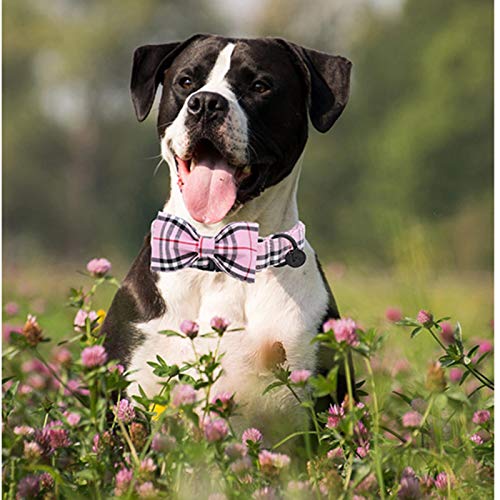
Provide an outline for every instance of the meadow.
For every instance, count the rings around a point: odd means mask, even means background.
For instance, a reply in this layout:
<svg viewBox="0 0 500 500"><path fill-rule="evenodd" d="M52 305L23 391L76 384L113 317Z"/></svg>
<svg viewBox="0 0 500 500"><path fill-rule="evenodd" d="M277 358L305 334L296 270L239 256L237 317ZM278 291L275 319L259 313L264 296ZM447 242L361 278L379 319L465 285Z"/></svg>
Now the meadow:
<svg viewBox="0 0 500 500"><path fill-rule="evenodd" d="M171 367L154 358L156 373L166 381L160 397L131 402L121 392L127 387L120 367L100 353L99 317L108 307L115 288L111 278L76 272L78 265L64 263L4 268L4 398L3 410L4 434L4 498L63 498L72 497L114 498L490 498L493 491L493 390L485 386L492 383L492 277L488 273L460 274L431 272L418 258L413 264L390 272L335 264L325 267L343 316L356 322L326 326L317 340L332 345L338 352L339 365L350 352L356 364L356 382L364 381L359 392L359 404L348 398L331 406L326 412L315 414L311 408L316 398L335 391L335 370L326 379L307 373L290 373L285 365L275 366L275 382L269 391L286 389L300 395L300 403L315 425L280 442L270 443L252 428L243 437L232 432L231 419L239 410L231 394L209 395L212 382L221 374L217 353L197 361L197 377L186 376L186 367ZM223 335L225 324L216 323L212 332L198 334ZM179 325L179 331L165 333L189 337L189 331ZM120 263L112 271L118 278L124 275ZM120 394L121 401L115 405L111 394ZM97 282L96 295L87 294ZM38 317L26 322L28 312Z"/></svg>

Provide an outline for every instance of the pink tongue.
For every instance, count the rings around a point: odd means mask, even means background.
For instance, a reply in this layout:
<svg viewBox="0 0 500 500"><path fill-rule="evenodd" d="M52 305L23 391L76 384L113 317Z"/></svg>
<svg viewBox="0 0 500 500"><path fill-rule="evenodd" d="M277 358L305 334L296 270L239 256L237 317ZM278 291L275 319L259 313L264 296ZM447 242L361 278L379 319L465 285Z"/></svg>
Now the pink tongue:
<svg viewBox="0 0 500 500"><path fill-rule="evenodd" d="M234 205L237 193L237 189L234 177L234 171L226 162L222 157L214 158L208 157L200 158L194 168L185 178L182 192L184 201L190 214L196 221L207 224L211 224L219 222L224 218Z"/></svg>

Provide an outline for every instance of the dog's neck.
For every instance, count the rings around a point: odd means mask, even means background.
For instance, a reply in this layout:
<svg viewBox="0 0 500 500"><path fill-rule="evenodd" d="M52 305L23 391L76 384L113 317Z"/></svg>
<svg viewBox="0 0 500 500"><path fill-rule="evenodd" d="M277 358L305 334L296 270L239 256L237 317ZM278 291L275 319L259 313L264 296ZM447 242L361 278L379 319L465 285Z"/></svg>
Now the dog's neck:
<svg viewBox="0 0 500 500"><path fill-rule="evenodd" d="M216 233L228 223L239 221L256 222L260 225L259 236L266 236L273 233L286 231L292 228L299 220L297 202L297 196L298 182L302 165L302 156L290 174L278 184L267 189L259 196L253 199L240 208L236 212L217 224L207 225L197 222L191 217L184 203L180 189L176 182L171 182L170 196L163 209L164 211L183 218L192 224L201 234L212 235ZM176 168L170 164L170 179L177 179Z"/></svg>

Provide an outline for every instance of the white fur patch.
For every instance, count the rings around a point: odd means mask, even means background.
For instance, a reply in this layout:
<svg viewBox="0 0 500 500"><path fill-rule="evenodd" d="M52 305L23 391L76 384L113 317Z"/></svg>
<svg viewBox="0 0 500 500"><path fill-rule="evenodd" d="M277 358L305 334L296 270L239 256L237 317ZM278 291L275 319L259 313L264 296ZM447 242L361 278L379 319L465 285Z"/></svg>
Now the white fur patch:
<svg viewBox="0 0 500 500"><path fill-rule="evenodd" d="M189 135L185 123L188 114L187 105L190 98L197 93L207 91L217 93L223 96L229 102L229 110L221 132L230 146L233 157L238 159L240 164L245 164L247 159L248 133L247 118L236 97L226 80L226 76L230 69L232 55L236 45L229 42L219 54L204 86L191 94L187 97L178 115L171 125L167 127L161 141L161 154L169 166L173 188L172 192L181 192L177 186L178 174L176 165L175 156L185 158L189 144Z"/></svg>

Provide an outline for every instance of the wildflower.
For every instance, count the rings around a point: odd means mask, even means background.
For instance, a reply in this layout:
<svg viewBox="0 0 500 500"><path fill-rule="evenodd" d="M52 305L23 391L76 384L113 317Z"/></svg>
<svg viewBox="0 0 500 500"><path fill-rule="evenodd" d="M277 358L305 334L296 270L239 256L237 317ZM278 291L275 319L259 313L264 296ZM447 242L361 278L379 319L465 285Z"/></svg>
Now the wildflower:
<svg viewBox="0 0 500 500"><path fill-rule="evenodd" d="M402 313L400 309L395 307L388 307L385 312L385 317L388 321L392 322L396 322L401 321L402 317L403 317Z"/></svg>
<svg viewBox="0 0 500 500"><path fill-rule="evenodd" d="M332 330L338 343L343 342L351 346L355 346L359 345L359 337L356 331L358 327L354 320L349 318L336 319L338 320L331 319L326 322L323 326L325 332Z"/></svg>
<svg viewBox="0 0 500 500"><path fill-rule="evenodd" d="M418 478L416 477L415 473L411 467L406 467L403 471L398 492L398 498L406 500L413 500L420 499L422 495Z"/></svg>
<svg viewBox="0 0 500 500"><path fill-rule="evenodd" d="M444 370L439 362L435 362L429 366L427 374L426 386L430 391L435 392L442 392L446 387L446 383Z"/></svg>
<svg viewBox="0 0 500 500"><path fill-rule="evenodd" d="M354 431L357 435L361 437L365 437L368 435L368 431L367 429L361 420L357 422L354 427Z"/></svg>
<svg viewBox="0 0 500 500"><path fill-rule="evenodd" d="M238 475L240 475L252 469L252 462L250 458L251 457L245 456L233 462L230 467L233 472Z"/></svg>
<svg viewBox="0 0 500 500"><path fill-rule="evenodd" d="M219 335L221 335L225 332L228 327L230 323L229 321L224 318L216 316L211 319L210 324L212 329L216 331Z"/></svg>
<svg viewBox="0 0 500 500"><path fill-rule="evenodd" d="M48 431L48 436L50 445L53 450L60 448L64 448L69 447L71 443L68 432L64 429L52 427Z"/></svg>
<svg viewBox="0 0 500 500"><path fill-rule="evenodd" d="M32 391L33 393L33 388L30 386L26 384L20 384L18 389L18 393L21 395L26 395L31 393Z"/></svg>
<svg viewBox="0 0 500 500"><path fill-rule="evenodd" d="M485 423L490 420L491 415L489 411L487 410L479 410L474 413L472 420L472 422L479 425Z"/></svg>
<svg viewBox="0 0 500 500"><path fill-rule="evenodd" d="M57 348L52 351L52 357L55 363L59 365L68 365L72 362L72 357L71 353L68 349L64 348Z"/></svg>
<svg viewBox="0 0 500 500"><path fill-rule="evenodd" d="M230 443L225 449L225 453L228 457L232 459L241 458L246 455L247 449L243 444L237 443Z"/></svg>
<svg viewBox="0 0 500 500"><path fill-rule="evenodd" d="M213 420L210 420L204 424L204 434L207 441L212 442L219 441L223 439L227 436L229 430L226 421L221 419L217 419Z"/></svg>
<svg viewBox="0 0 500 500"><path fill-rule="evenodd" d="M394 364L391 371L391 375L394 376L402 372L407 372L409 371L411 366L409 362L406 358L401 358L403 359L399 359L395 360Z"/></svg>
<svg viewBox="0 0 500 500"><path fill-rule="evenodd" d="M41 457L43 453L43 451L41 447L38 443L34 442L24 442L24 456L27 460L32 461L33 459L33 461Z"/></svg>
<svg viewBox="0 0 500 500"><path fill-rule="evenodd" d="M51 474L47 472L43 473L39 476L40 489L44 490L48 490L53 488L54 486L54 480Z"/></svg>
<svg viewBox="0 0 500 500"><path fill-rule="evenodd" d="M147 439L147 431L143 424L136 422L132 422L130 429L130 434L133 445L138 449L142 449Z"/></svg>
<svg viewBox="0 0 500 500"><path fill-rule="evenodd" d="M189 320L183 320L181 324L180 323L180 328L181 332L185 334L188 338L193 339L197 337L199 330L199 326L196 322Z"/></svg>
<svg viewBox="0 0 500 500"><path fill-rule="evenodd" d="M84 332L86 329L87 318L91 325L99 318L98 314L94 311L90 311L88 312L82 309L80 309L75 316L74 321L73 319L74 330L78 332Z"/></svg>
<svg viewBox="0 0 500 500"><path fill-rule="evenodd" d="M445 321L445 322L440 323L440 327L441 331L440 334L441 338L445 344L452 344L455 342L453 325L449 322Z"/></svg>
<svg viewBox="0 0 500 500"><path fill-rule="evenodd" d="M290 381L295 384L305 384L311 375L311 371L310 371L306 369L301 369L299 370L295 370L291 372L290 377Z"/></svg>
<svg viewBox="0 0 500 500"><path fill-rule="evenodd" d="M107 259L103 258L94 258L87 263L87 271L96 277L101 277L108 273L111 268L111 263Z"/></svg>
<svg viewBox="0 0 500 500"><path fill-rule="evenodd" d="M22 334L22 328L18 326L14 326L10 324L5 324L5 322L2 326L2 338L4 342L9 342L12 333Z"/></svg>
<svg viewBox="0 0 500 500"><path fill-rule="evenodd" d="M360 458L364 458L369 455L368 454L370 449L370 446L368 442L365 442L356 448L356 452L357 454Z"/></svg>
<svg viewBox="0 0 500 500"><path fill-rule="evenodd" d="M280 470L286 467L290 464L290 457L284 454L278 453L274 453L267 450L262 450L258 456L258 460L261 470L265 473L272 475L279 473Z"/></svg>
<svg viewBox="0 0 500 500"><path fill-rule="evenodd" d="M470 439L474 444L479 445L483 444L484 442L483 438L477 433L474 433L470 438Z"/></svg>
<svg viewBox="0 0 500 500"><path fill-rule="evenodd" d="M245 446L246 445L250 442L251 443L261 443L263 439L262 433L257 429L255 428L248 428L243 432L242 437L242 442Z"/></svg>
<svg viewBox="0 0 500 500"><path fill-rule="evenodd" d="M28 436L33 434L35 430L31 427L24 425L21 426L15 426L13 430L14 434L21 436Z"/></svg>
<svg viewBox="0 0 500 500"><path fill-rule="evenodd" d="M154 472L157 468L152 458L145 458L141 463L139 467L139 473L147 475Z"/></svg>
<svg viewBox="0 0 500 500"><path fill-rule="evenodd" d="M45 364L38 359L33 358L29 360L22 363L21 368L22 372L28 374L35 373L45 375L51 375L50 371Z"/></svg>
<svg viewBox="0 0 500 500"><path fill-rule="evenodd" d="M417 321L423 325L428 327L433 325L433 314L426 310L420 310L417 315Z"/></svg>
<svg viewBox="0 0 500 500"><path fill-rule="evenodd" d="M71 444L68 431L62 428L62 422L58 421L51 422L41 429L35 430L34 437L36 443L40 446L43 455L48 455L54 453L57 449L69 447Z"/></svg>
<svg viewBox="0 0 500 500"><path fill-rule="evenodd" d="M344 459L344 452L342 448L340 447L336 447L336 448L329 450L327 454L327 458L334 461L340 461Z"/></svg>
<svg viewBox="0 0 500 500"><path fill-rule="evenodd" d="M13 302L9 302L5 304L4 309L5 313L9 316L16 316L19 312L19 306L17 303Z"/></svg>
<svg viewBox="0 0 500 500"><path fill-rule="evenodd" d="M115 406L115 410L118 419L127 424L134 420L135 416L135 411L133 405L126 399L121 399L119 403Z"/></svg>
<svg viewBox="0 0 500 500"><path fill-rule="evenodd" d="M139 498L148 498L152 499L154 498L158 498L158 492L155 488L152 482L148 481L147 481L138 486L137 485L136 491L138 495Z"/></svg>
<svg viewBox="0 0 500 500"><path fill-rule="evenodd" d="M99 453L101 450L100 444L101 444L100 436L98 433L94 435L92 440L93 444L92 451L95 453Z"/></svg>
<svg viewBox="0 0 500 500"><path fill-rule="evenodd" d="M117 364L109 366L107 370L111 373L117 372L120 376L121 375L123 374L125 370L124 366L118 363Z"/></svg>
<svg viewBox="0 0 500 500"><path fill-rule="evenodd" d="M92 368L104 365L107 360L107 355L106 351L104 347L99 345L94 345L96 346L87 347L82 351L81 356L82 364L87 368Z"/></svg>
<svg viewBox="0 0 500 500"><path fill-rule="evenodd" d="M172 406L176 407L180 407L186 405L191 405L195 403L196 399L196 391L191 385L187 384L178 384L171 390L171 398Z"/></svg>
<svg viewBox="0 0 500 500"><path fill-rule="evenodd" d="M431 490L434 486L434 479L429 475L423 475L420 480L420 484L426 491Z"/></svg>
<svg viewBox="0 0 500 500"><path fill-rule="evenodd" d="M66 411L64 414L69 425L73 427L77 425L80 421L81 419L81 415L77 413L73 412Z"/></svg>
<svg viewBox="0 0 500 500"><path fill-rule="evenodd" d="M160 452L167 452L172 450L176 446L176 441L174 437L157 433L154 436L152 440L151 447L153 451Z"/></svg>
<svg viewBox="0 0 500 500"><path fill-rule="evenodd" d="M30 314L28 314L27 320L23 327L22 332L21 332L30 346L35 347L43 340L42 330L37 321L36 317Z"/></svg>
<svg viewBox="0 0 500 500"><path fill-rule="evenodd" d="M434 484L437 489L441 491L447 490L449 481L448 476L445 472L440 472L436 477L434 481Z"/></svg>
<svg viewBox="0 0 500 500"><path fill-rule="evenodd" d="M46 387L47 379L41 375L37 374L33 374L27 378L26 383L34 389L39 390L43 389Z"/></svg>
<svg viewBox="0 0 500 500"><path fill-rule="evenodd" d="M128 489L133 478L133 471L126 468L122 468L115 476L115 495L120 496L125 493Z"/></svg>
<svg viewBox="0 0 500 500"><path fill-rule="evenodd" d="M89 390L82 386L80 381L79 381L75 379L69 379L65 386L64 393L65 396L73 395L75 393L87 396L89 395Z"/></svg>
<svg viewBox="0 0 500 500"><path fill-rule="evenodd" d="M213 397L212 404L216 406L221 411L226 413L230 413L234 409L235 403L234 404L233 394L226 392L222 392Z"/></svg>
<svg viewBox="0 0 500 500"><path fill-rule="evenodd" d="M491 352L493 349L493 345L490 341L486 340L480 340L478 343L479 346L478 351L479 354L483 354L489 352Z"/></svg>
<svg viewBox="0 0 500 500"><path fill-rule="evenodd" d="M17 497L21 499L28 498L35 498L38 494L40 490L39 476L35 475L29 475L21 479L18 485L17 493Z"/></svg>
<svg viewBox="0 0 500 500"><path fill-rule="evenodd" d="M421 414L415 411L410 411L406 413L405 413L402 418L402 423L404 427L415 428L419 427L422 421L422 417Z"/></svg>
<svg viewBox="0 0 500 500"><path fill-rule="evenodd" d="M277 492L273 487L269 486L266 486L254 492L253 497L254 500L277 500L280 498Z"/></svg>
<svg viewBox="0 0 500 500"><path fill-rule="evenodd" d="M461 369L457 368L451 368L449 372L449 378L452 383L458 383L461 379L463 375L463 371Z"/></svg>
<svg viewBox="0 0 500 500"><path fill-rule="evenodd" d="M331 429L336 428L345 415L345 412L343 407L336 404L330 406L328 411L328 415L326 427Z"/></svg>

